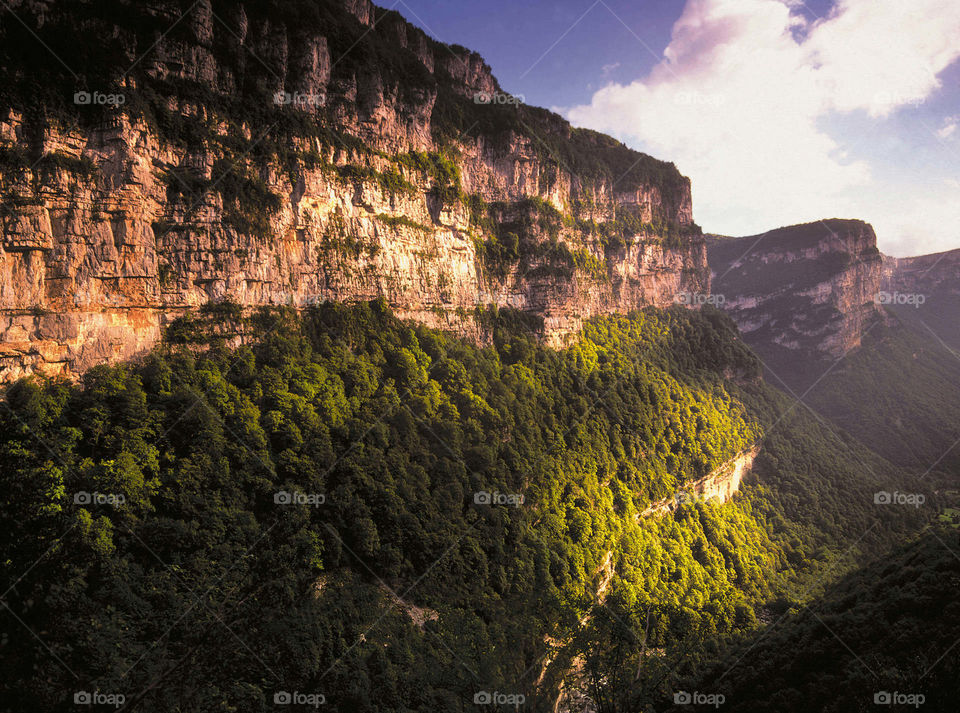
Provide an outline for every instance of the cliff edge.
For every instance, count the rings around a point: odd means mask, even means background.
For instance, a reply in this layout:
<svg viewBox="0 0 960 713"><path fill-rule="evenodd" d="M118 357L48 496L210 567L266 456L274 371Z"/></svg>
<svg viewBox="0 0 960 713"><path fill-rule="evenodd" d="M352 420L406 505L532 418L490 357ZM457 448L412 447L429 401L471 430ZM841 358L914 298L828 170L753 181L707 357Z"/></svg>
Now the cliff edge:
<svg viewBox="0 0 960 713"><path fill-rule="evenodd" d="M385 298L399 315L482 339L477 313L493 305L527 311L549 343L562 344L591 315L674 303L680 294L710 290L704 237L693 221L689 181L673 166L627 148L607 136L572 128L561 118L504 93L479 54L435 41L396 14L361 0L309 2L170 1L142 3L12 3L17 19L0 26L0 60L9 71L0 105L0 193L3 209L0 249L0 381L35 373L75 376L96 363L129 358L155 345L172 319L207 303L229 302L243 308ZM101 38L96 52L76 55L72 39L78 31Z"/></svg>
<svg viewBox="0 0 960 713"><path fill-rule="evenodd" d="M783 364L837 359L859 346L870 324L883 317L876 298L882 283L882 261L873 228L863 221L832 219L778 229L760 235L740 238L712 238L708 240L709 261L713 276L714 300L734 318L746 340L764 359Z"/></svg>

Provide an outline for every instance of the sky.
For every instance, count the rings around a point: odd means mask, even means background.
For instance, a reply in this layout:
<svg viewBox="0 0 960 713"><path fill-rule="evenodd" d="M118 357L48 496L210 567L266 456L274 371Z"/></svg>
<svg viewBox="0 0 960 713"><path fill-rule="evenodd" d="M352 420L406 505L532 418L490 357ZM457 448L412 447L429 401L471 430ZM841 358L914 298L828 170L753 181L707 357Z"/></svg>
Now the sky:
<svg viewBox="0 0 960 713"><path fill-rule="evenodd" d="M504 89L528 103L552 108L575 124L612 134L634 148L675 163L693 182L694 218L708 233L748 235L791 224L833 217L866 219L875 226L881 251L898 257L960 248L960 0L488 0L482 3L428 0L378 0L440 40L469 47L483 54Z"/></svg>

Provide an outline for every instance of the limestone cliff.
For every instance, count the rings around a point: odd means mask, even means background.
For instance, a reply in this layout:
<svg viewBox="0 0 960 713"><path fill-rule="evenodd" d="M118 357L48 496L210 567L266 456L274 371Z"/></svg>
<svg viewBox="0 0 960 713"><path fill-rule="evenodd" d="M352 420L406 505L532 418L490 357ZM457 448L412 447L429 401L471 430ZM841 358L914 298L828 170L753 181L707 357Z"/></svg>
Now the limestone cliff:
<svg viewBox="0 0 960 713"><path fill-rule="evenodd" d="M742 238L713 238L708 241L709 262L713 276L714 300L734 318L746 340L764 359L771 358L781 363L839 358L858 346L869 325L882 315L875 298L881 286L882 262L873 228L862 221L833 219L770 231L761 235Z"/></svg>
<svg viewBox="0 0 960 713"><path fill-rule="evenodd" d="M742 452L705 476L685 485L684 489L673 496L653 503L641 512L639 517L659 517L674 511L681 505L698 501L713 501L719 504L727 502L739 491L743 478L750 473L755 459L759 452L759 446L755 446Z"/></svg>
<svg viewBox="0 0 960 713"><path fill-rule="evenodd" d="M945 292L960 294L960 249L933 254L903 258L883 256L883 281L884 289L891 292L896 291L906 294L929 294L937 292Z"/></svg>
<svg viewBox="0 0 960 713"><path fill-rule="evenodd" d="M944 345L954 349L960 349L960 321L956 318L960 311L960 249L934 254L904 258L883 257L883 289L887 296L888 307L903 322L914 327L921 336L931 341L931 346L937 349Z"/></svg>
<svg viewBox="0 0 960 713"><path fill-rule="evenodd" d="M399 314L480 338L475 310L492 305L524 310L540 320L545 338L559 344L592 314L674 303L679 293L709 290L705 243L692 218L690 183L673 166L629 150L608 137L572 128L561 118L505 95L480 56L434 40L396 14L361 0L327 0L315 3L156 0L145 3L52 3L30 0L11 5L20 22L0 25L0 59L10 71L8 90L0 101L0 193L4 207L0 264L0 381L36 372L73 376L98 363L135 356L158 341L166 324L187 310L212 302L232 302L246 308L384 297ZM69 47L76 30L102 38L99 51L77 56ZM67 58L58 65L48 52Z"/></svg>

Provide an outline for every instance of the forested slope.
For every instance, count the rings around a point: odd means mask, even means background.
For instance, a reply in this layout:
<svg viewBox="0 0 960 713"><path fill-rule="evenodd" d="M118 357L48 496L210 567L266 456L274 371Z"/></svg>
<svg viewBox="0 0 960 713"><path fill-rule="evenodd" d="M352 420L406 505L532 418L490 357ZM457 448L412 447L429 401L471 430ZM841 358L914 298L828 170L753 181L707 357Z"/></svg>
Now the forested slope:
<svg viewBox="0 0 960 713"><path fill-rule="evenodd" d="M723 637L755 627L758 612L810 598L823 583L913 531L926 515L920 510L874 506L873 492L902 483L900 471L853 442L844 442L760 380L755 358L733 338L729 319L716 311L652 310L590 321L576 347L554 352L531 338L522 316L507 312L480 314L493 344L485 348L395 319L381 301L355 307L326 305L303 314L264 312L248 320L226 305L176 324L164 345L138 364L92 369L79 384L25 380L9 388L0 423L0 582L8 615L0 621L0 660L8 689L1 710L66 711L79 691L124 695L126 711L266 710L283 691L324 696L330 711L472 711L474 697L486 690L524 696L531 711L551 708L566 668L555 666L539 681L546 660L590 652L590 661L605 661L614 650L642 676L626 691L608 674L603 693L627 711L639 700L669 701L675 677L704 659ZM693 503L662 519L636 517L643 508L757 441L762 447L753 481L728 504ZM590 612L608 559L612 574L604 603L632 633L615 641ZM246 346L230 347L234 330L258 337Z"/></svg>
<svg viewBox="0 0 960 713"><path fill-rule="evenodd" d="M825 598L772 623L769 627L748 636L726 651L703 678L686 683L726 695L724 710L787 713L812 710L841 713L878 710L878 704L889 706L886 710L954 711L960 691L960 667L956 649L960 634L960 607L955 596L960 580L956 530L934 528L915 541L832 585Z"/></svg>
<svg viewBox="0 0 960 713"><path fill-rule="evenodd" d="M862 347L835 364L822 364L819 379L804 398L813 408L881 455L922 475L930 482L955 486L960 468L960 451L956 448L960 435L960 356L917 324L891 317L893 324L876 324L866 336Z"/></svg>

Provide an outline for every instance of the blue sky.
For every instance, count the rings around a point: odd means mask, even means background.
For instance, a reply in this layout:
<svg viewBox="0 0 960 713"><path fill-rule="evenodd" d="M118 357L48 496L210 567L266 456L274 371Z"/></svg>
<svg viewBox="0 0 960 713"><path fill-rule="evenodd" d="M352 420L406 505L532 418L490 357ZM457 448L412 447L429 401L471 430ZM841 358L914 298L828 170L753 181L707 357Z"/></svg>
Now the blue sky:
<svg viewBox="0 0 960 713"><path fill-rule="evenodd" d="M395 8L409 19L444 41L457 43L478 51L491 65L505 90L523 95L529 103L543 106L572 105L589 101L592 93L611 78L629 79L647 73L657 61L669 39L672 26L683 8L682 0L651 0L643 3L627 0L604 0L627 26L621 25L611 12L589 0L574 0L511 2L502 0L480 3L447 2L443 0L404 0ZM652 51L647 53L633 33L648 44Z"/></svg>
<svg viewBox="0 0 960 713"><path fill-rule="evenodd" d="M527 103L554 108L575 123L615 135L629 145L675 163L694 181L694 216L706 231L737 235L750 234L787 224L829 217L859 217L874 223L882 250L898 256L960 247L960 47L960 1L948 0L576 0L466 3L440 0L401 0L394 8L439 39L473 48L486 58L505 90L523 97Z"/></svg>

